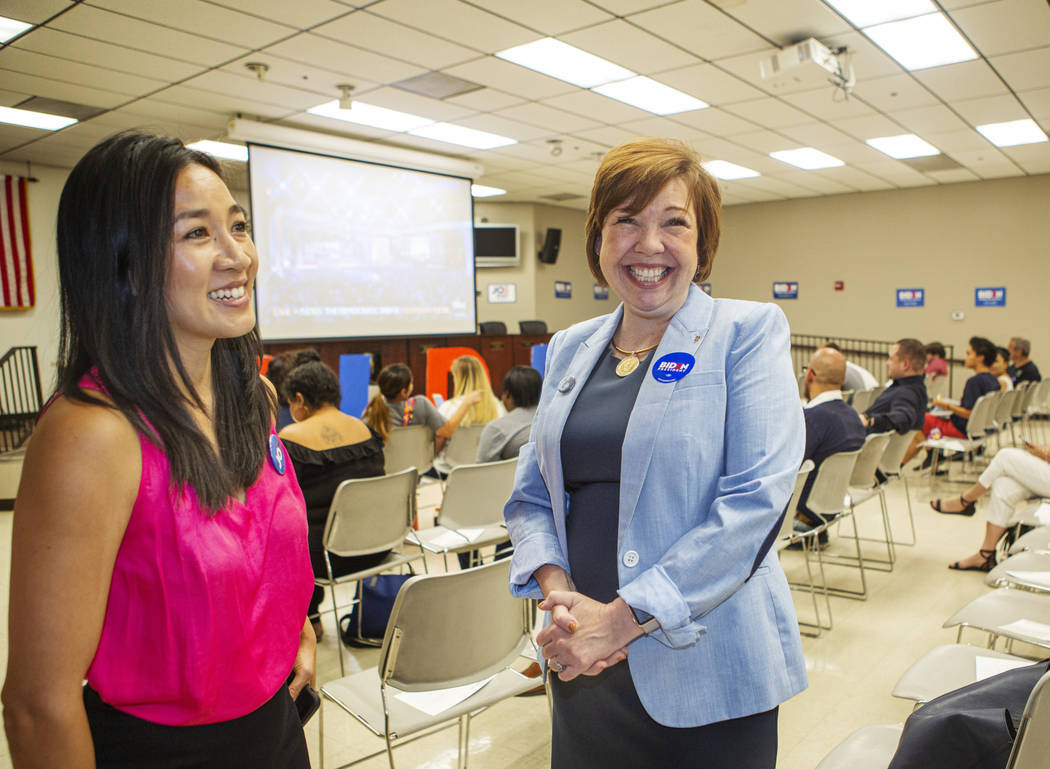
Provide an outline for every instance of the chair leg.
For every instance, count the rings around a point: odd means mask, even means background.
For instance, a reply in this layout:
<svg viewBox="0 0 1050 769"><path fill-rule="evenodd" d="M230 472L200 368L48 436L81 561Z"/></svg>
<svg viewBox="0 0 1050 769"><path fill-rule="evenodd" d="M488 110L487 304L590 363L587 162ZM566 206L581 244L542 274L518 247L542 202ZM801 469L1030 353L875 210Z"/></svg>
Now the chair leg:
<svg viewBox="0 0 1050 769"><path fill-rule="evenodd" d="M322 695L320 698L320 707L318 711L318 731L319 735L318 742L318 752L320 764L320 769L324 769L325 763L324 740L324 722L325 708L324 701L325 697Z"/></svg>
<svg viewBox="0 0 1050 769"><path fill-rule="evenodd" d="M469 737L470 715L469 713L459 717L459 729L458 752L457 769L466 769L469 752Z"/></svg>

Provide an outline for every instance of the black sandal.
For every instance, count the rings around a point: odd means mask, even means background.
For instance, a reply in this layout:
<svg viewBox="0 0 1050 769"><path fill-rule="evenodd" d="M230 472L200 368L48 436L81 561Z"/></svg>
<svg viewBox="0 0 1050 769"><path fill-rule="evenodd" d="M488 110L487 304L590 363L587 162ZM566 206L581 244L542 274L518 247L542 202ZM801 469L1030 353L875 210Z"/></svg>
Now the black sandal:
<svg viewBox="0 0 1050 769"><path fill-rule="evenodd" d="M964 496L959 496L960 503L964 506L961 510L955 511L942 510L942 499L931 500L929 503L932 509L939 513L953 515L961 515L969 517L974 515L976 511L975 502L965 500Z"/></svg>
<svg viewBox="0 0 1050 769"><path fill-rule="evenodd" d="M997 563L996 552L994 549L990 550L980 549L978 553L982 556L983 560L979 565L962 567L958 561L948 566L949 569L956 570L989 572L996 567Z"/></svg>

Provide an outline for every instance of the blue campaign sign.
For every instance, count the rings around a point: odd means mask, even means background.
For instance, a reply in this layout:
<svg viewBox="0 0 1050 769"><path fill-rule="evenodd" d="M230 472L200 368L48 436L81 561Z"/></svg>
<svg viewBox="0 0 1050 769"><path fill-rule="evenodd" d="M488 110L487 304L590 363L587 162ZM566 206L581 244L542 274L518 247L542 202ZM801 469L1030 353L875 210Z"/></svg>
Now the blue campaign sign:
<svg viewBox="0 0 1050 769"><path fill-rule="evenodd" d="M556 298L571 298L572 294L572 286L571 282L565 281L556 281L554 285Z"/></svg>
<svg viewBox="0 0 1050 769"><path fill-rule="evenodd" d="M1006 287L985 287L975 289L975 307L1004 307L1006 304Z"/></svg>
<svg viewBox="0 0 1050 769"><path fill-rule="evenodd" d="M924 289L920 288L907 288L905 289L897 289L896 296L896 303L897 307L924 307Z"/></svg>
<svg viewBox="0 0 1050 769"><path fill-rule="evenodd" d="M595 283L593 286L593 295L595 300L607 300L609 297L609 288Z"/></svg>
<svg viewBox="0 0 1050 769"><path fill-rule="evenodd" d="M773 299L797 299L799 286L798 282L790 281L773 282Z"/></svg>
<svg viewBox="0 0 1050 769"><path fill-rule="evenodd" d="M699 284L700 289L706 293L706 294L711 295L711 284L708 282L704 282Z"/></svg>

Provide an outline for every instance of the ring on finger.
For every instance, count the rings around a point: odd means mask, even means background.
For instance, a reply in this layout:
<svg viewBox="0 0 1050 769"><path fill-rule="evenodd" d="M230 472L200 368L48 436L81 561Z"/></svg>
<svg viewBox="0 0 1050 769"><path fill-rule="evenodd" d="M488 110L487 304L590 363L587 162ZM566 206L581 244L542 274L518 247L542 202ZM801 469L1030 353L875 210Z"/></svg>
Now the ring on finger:
<svg viewBox="0 0 1050 769"><path fill-rule="evenodd" d="M551 659L549 662L549 666L556 672L562 672L565 668L561 663L556 660Z"/></svg>

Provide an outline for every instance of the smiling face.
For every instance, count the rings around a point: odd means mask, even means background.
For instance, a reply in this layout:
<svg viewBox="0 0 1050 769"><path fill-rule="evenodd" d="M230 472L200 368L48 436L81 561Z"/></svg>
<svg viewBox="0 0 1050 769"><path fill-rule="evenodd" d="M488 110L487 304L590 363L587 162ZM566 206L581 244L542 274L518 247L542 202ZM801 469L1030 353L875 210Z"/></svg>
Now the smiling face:
<svg viewBox="0 0 1050 769"><path fill-rule="evenodd" d="M239 337L251 331L255 322L251 301L251 293L258 266L257 256L244 211L233 199L223 181L209 169L195 164L182 169L176 178L174 200L174 223L171 249L166 271L165 296L170 322L176 343L183 355L194 349L209 351L215 339Z"/></svg>
<svg viewBox="0 0 1050 769"><path fill-rule="evenodd" d="M696 272L698 261L697 247L698 239L696 219L685 182L676 178L669 181L643 210L632 214L626 208L627 202L610 212L602 225L599 258L601 271L609 285L625 302L625 311L646 319L667 320L683 305Z"/></svg>

